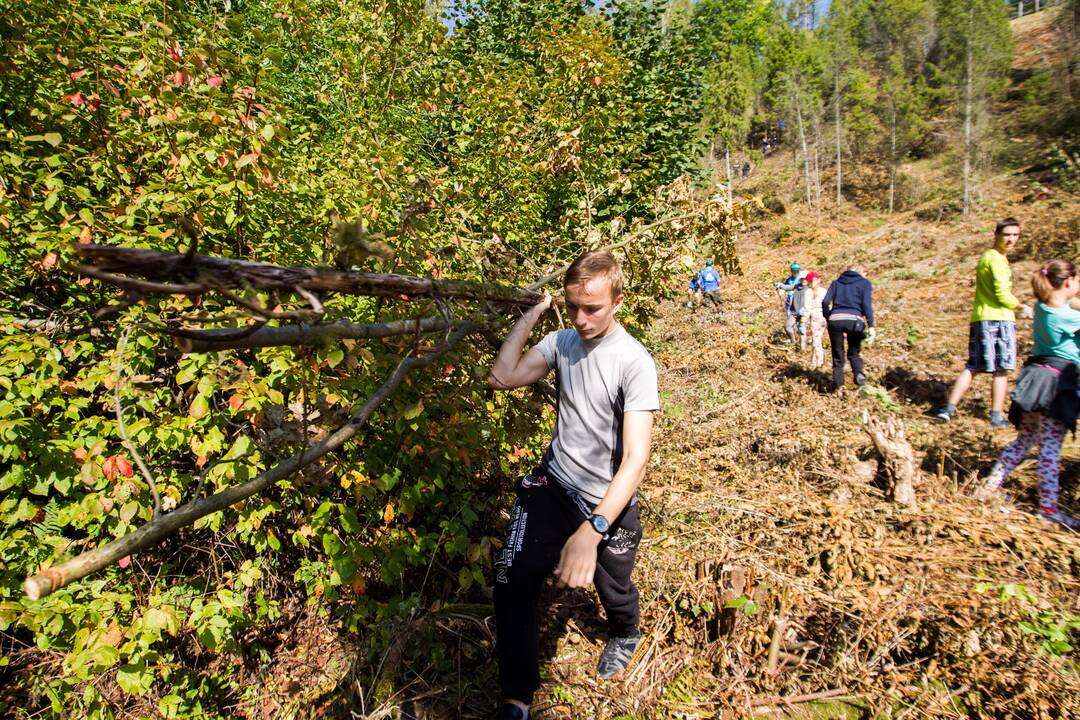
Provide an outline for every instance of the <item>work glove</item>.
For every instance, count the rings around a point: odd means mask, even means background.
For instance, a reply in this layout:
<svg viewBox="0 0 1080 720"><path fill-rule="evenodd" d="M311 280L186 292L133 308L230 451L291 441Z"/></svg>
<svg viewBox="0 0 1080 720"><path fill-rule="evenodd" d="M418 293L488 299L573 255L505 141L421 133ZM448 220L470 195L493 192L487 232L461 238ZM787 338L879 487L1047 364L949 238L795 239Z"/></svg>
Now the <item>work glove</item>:
<svg viewBox="0 0 1080 720"><path fill-rule="evenodd" d="M1034 314L1032 306L1024 304L1026 305L1021 305L1021 319L1032 319Z"/></svg>
<svg viewBox="0 0 1080 720"><path fill-rule="evenodd" d="M867 331L866 337L863 344L871 344L875 341L876 337L876 331L875 327L871 326Z"/></svg>

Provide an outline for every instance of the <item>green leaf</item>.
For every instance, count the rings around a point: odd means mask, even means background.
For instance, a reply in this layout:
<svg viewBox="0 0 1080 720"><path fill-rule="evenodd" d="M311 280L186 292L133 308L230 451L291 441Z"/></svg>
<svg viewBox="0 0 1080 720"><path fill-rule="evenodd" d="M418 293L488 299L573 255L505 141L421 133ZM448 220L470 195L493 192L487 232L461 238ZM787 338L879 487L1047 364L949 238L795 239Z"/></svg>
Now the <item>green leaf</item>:
<svg viewBox="0 0 1080 720"><path fill-rule="evenodd" d="M139 504L136 501L132 500L123 505L120 511L120 519L125 523L130 524L133 518L137 515L140 508Z"/></svg>
<svg viewBox="0 0 1080 720"><path fill-rule="evenodd" d="M403 413L403 417L408 420L416 419L424 410L424 404L422 400L406 408Z"/></svg>
<svg viewBox="0 0 1080 720"><path fill-rule="evenodd" d="M43 140L49 144L54 147L58 146L62 141L62 137L60 133L55 132L45 133Z"/></svg>
<svg viewBox="0 0 1080 720"><path fill-rule="evenodd" d="M119 661L119 651L115 648L99 640L89 652L89 658L98 670L105 670L114 666Z"/></svg>
<svg viewBox="0 0 1080 720"><path fill-rule="evenodd" d="M125 664L118 669L116 677L118 685L127 693L131 695L142 695L149 691L154 682L154 673L143 664Z"/></svg>

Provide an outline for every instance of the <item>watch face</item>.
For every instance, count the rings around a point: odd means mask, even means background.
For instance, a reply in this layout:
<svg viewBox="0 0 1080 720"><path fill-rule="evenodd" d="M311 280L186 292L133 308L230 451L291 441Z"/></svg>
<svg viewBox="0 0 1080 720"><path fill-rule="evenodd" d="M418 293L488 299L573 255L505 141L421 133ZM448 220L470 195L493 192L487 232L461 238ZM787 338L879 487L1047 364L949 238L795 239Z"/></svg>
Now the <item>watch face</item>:
<svg viewBox="0 0 1080 720"><path fill-rule="evenodd" d="M602 534L607 533L609 529L609 523L607 519L600 515L592 515L590 519L592 524L596 531Z"/></svg>

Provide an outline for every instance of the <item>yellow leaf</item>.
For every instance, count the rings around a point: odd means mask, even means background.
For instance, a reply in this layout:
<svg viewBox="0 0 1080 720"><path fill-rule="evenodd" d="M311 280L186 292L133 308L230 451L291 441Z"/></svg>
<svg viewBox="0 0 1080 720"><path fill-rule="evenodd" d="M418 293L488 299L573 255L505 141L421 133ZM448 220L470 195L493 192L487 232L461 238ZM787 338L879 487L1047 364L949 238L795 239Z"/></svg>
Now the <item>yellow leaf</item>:
<svg viewBox="0 0 1080 720"><path fill-rule="evenodd" d="M384 509L383 518L385 524L388 524L394 520L395 514L394 509L392 503L388 502Z"/></svg>

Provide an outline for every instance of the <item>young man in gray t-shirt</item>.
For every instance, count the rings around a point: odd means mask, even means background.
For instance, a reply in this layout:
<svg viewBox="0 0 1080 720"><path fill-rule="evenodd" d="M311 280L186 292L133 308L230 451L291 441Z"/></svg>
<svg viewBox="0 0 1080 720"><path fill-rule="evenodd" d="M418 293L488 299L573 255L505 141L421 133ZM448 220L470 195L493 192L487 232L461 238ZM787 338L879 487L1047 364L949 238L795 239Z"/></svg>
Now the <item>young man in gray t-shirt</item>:
<svg viewBox="0 0 1080 720"><path fill-rule="evenodd" d="M644 475L650 452L653 414L659 407L655 365L647 351L614 318L623 300L621 267L609 252L600 251L583 254L569 268L564 278L566 310L575 329L550 333L526 353L524 345L539 318L552 305L549 295L523 315L502 345L488 379L493 388L507 390L527 385L555 370L558 394L557 417L552 440L537 471L521 480L505 543L496 564L495 602L500 680L504 703L495 718L502 720L524 720L539 684L537 598L545 577L553 572L561 586L580 587L594 584L608 617L609 639L598 666L598 674L606 679L625 669L640 641L638 592L630 577L642 533L635 492Z"/></svg>

